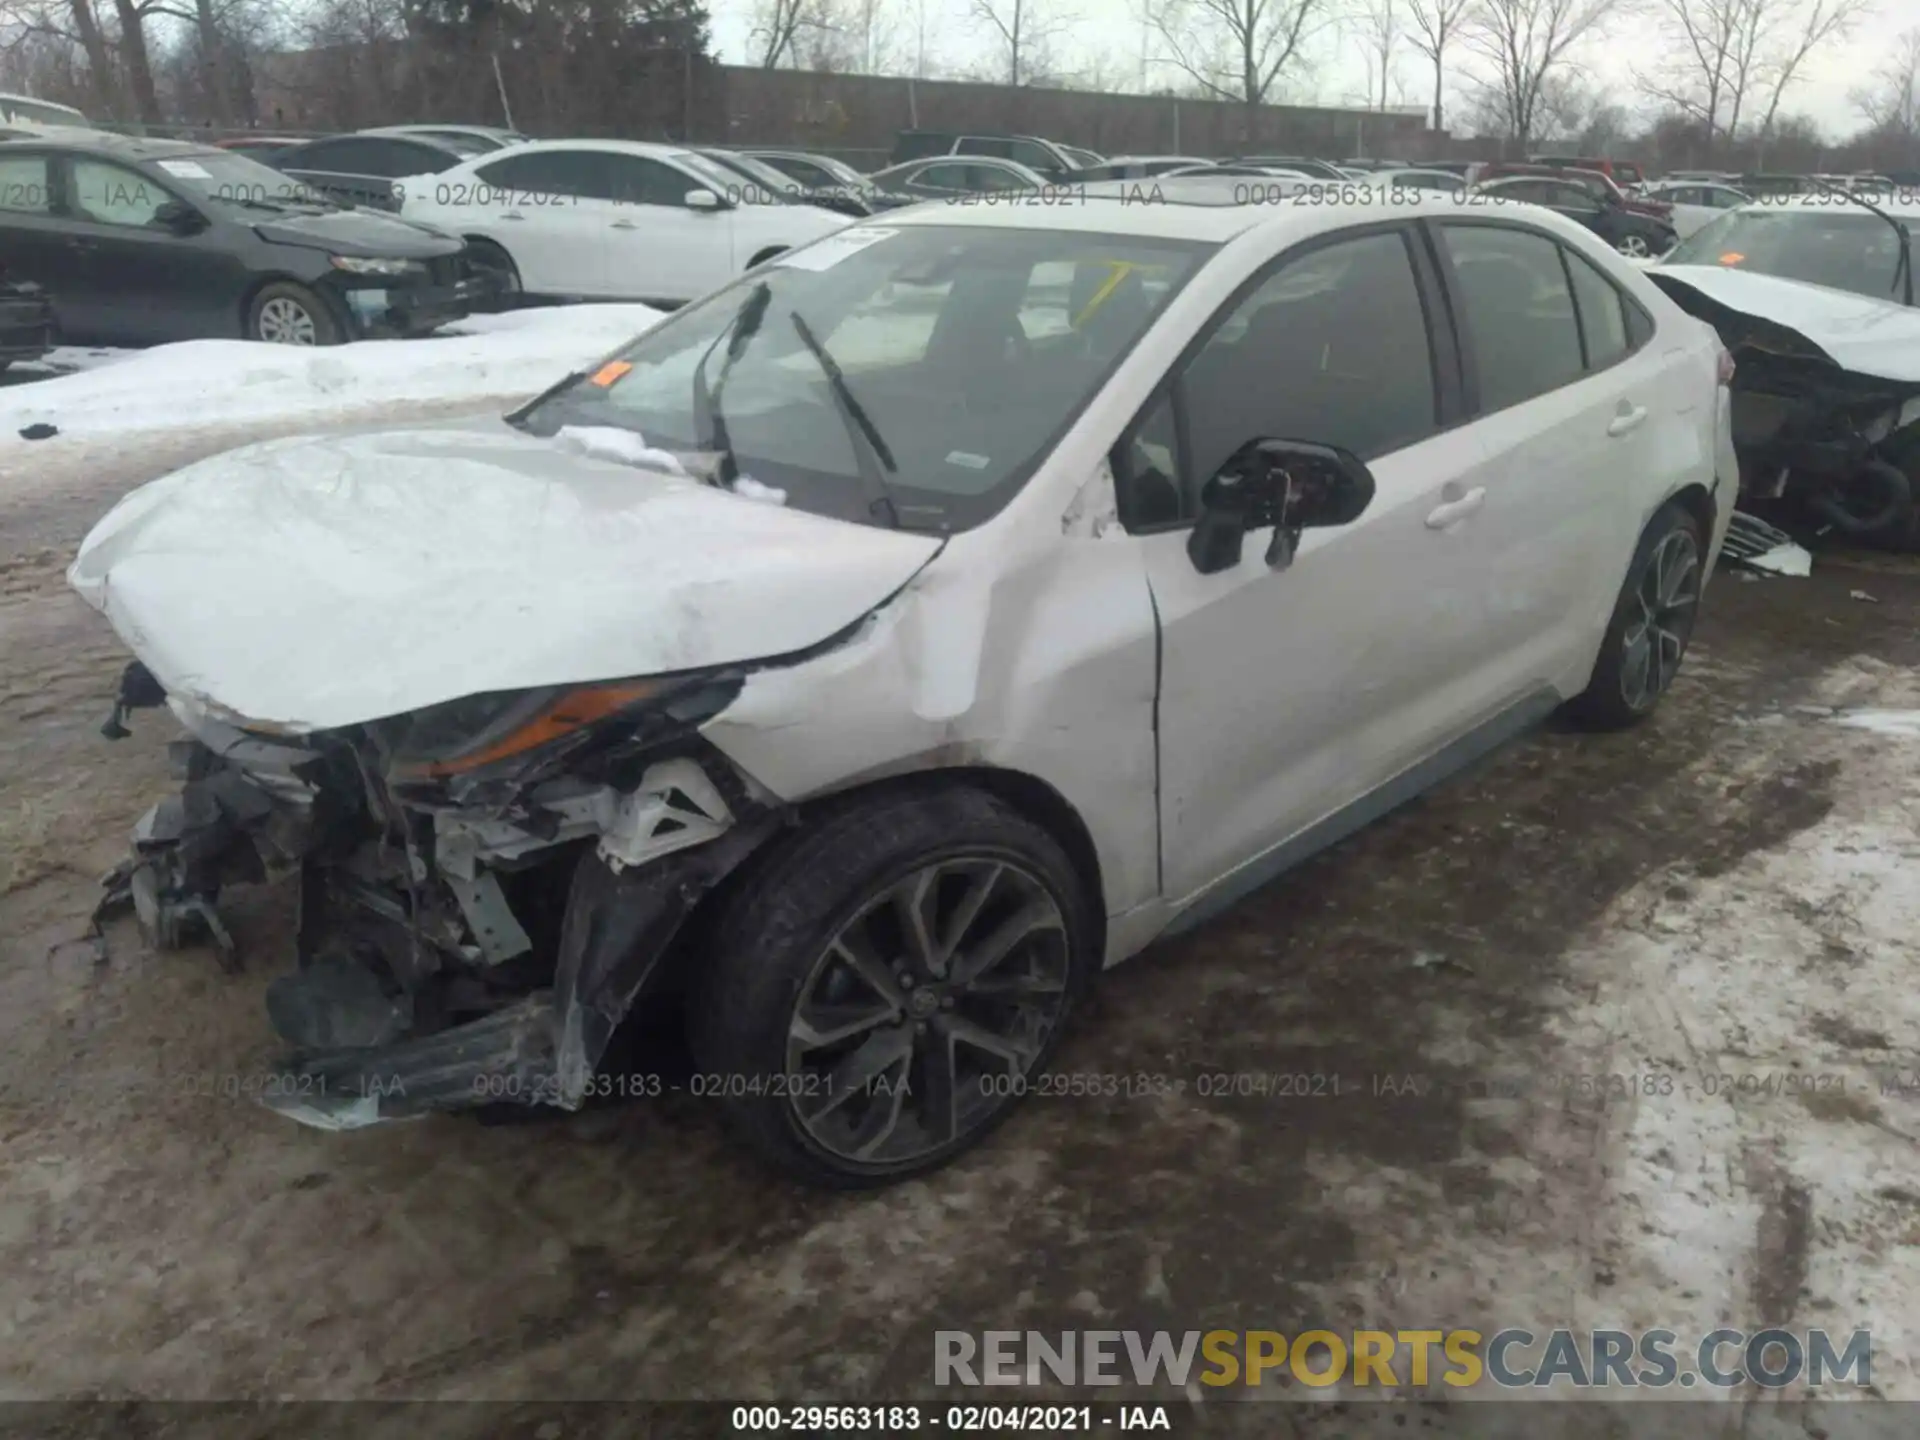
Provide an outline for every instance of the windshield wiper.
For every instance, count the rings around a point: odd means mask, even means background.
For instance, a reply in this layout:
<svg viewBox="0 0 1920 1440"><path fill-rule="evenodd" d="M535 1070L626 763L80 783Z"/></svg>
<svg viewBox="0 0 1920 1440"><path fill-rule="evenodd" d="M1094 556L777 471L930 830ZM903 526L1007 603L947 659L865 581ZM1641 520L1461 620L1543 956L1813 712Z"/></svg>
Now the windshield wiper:
<svg viewBox="0 0 1920 1440"><path fill-rule="evenodd" d="M1914 305L1912 246L1911 236L1905 226L1884 210L1864 198L1856 192L1809 176L1813 184L1830 193L1839 195L1886 222L1895 230L1900 248L1892 288L1901 292L1903 304L1909 307Z"/></svg>
<svg viewBox="0 0 1920 1440"><path fill-rule="evenodd" d="M852 439L862 482L868 492L868 514L884 514L891 528L901 529L901 520L884 472L897 472L897 465L890 449L871 419L852 394L840 367L796 310L791 317L795 330L826 376L836 407Z"/></svg>
<svg viewBox="0 0 1920 1440"><path fill-rule="evenodd" d="M763 280L755 286L730 322L714 340L696 366L693 379L693 405L696 441L719 453L719 467L713 483L729 490L738 478L738 467L720 405L720 396L732 366L761 325L771 298L770 284ZM719 374L710 387L705 376L706 365L723 339L728 343Z"/></svg>

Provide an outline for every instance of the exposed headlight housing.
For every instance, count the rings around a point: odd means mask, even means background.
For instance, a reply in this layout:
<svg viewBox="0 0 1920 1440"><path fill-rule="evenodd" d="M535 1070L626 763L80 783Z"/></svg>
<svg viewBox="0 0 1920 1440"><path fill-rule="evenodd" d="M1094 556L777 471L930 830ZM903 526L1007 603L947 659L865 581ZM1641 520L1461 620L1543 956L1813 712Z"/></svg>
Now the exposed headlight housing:
<svg viewBox="0 0 1920 1440"><path fill-rule="evenodd" d="M336 269L349 274L383 276L402 276L423 273L426 267L419 261L408 259L342 256L330 256L330 264Z"/></svg>

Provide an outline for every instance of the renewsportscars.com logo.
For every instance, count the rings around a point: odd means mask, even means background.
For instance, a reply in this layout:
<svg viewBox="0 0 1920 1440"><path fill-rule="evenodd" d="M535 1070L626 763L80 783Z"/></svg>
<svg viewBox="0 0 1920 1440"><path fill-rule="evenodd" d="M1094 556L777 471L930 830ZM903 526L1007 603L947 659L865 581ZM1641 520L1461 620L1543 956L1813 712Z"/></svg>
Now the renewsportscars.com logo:
<svg viewBox="0 0 1920 1440"><path fill-rule="evenodd" d="M1241 1331L939 1331L935 1333L934 1381L941 1386L1167 1386L1252 1387L1289 1380L1310 1387L1424 1387L1435 1382L1463 1390L1488 1383L1498 1389L1735 1388L1749 1383L1772 1390L1802 1383L1810 1387L1871 1386L1871 1333L1720 1328L1689 1342L1672 1330L1534 1330L1511 1328L1489 1333L1471 1330Z"/></svg>

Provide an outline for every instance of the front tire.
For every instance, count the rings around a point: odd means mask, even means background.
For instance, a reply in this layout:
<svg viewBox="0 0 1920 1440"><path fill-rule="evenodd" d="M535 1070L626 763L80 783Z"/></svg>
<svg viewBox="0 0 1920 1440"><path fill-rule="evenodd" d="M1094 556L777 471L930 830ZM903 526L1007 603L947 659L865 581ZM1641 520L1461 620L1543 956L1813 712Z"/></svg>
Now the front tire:
<svg viewBox="0 0 1920 1440"><path fill-rule="evenodd" d="M1704 573L1705 543L1700 522L1684 506L1672 502L1654 515L1640 540L1605 634L1589 687L1568 706L1573 716L1593 730L1618 730L1639 723L1654 711L1680 666L1695 621Z"/></svg>
<svg viewBox="0 0 1920 1440"><path fill-rule="evenodd" d="M293 282L277 281L264 286L254 297L248 308L246 331L247 338L266 343L302 346L322 346L338 344L344 338L339 323L321 297L306 287Z"/></svg>
<svg viewBox="0 0 1920 1440"><path fill-rule="evenodd" d="M496 290L488 303L499 309L510 309L519 301L523 287L521 277L516 264L508 252L494 241L481 238L474 238L467 241L469 262L474 268L496 281Z"/></svg>
<svg viewBox="0 0 1920 1440"><path fill-rule="evenodd" d="M1632 258L1650 258L1654 253L1652 247L1645 237L1636 233L1631 233L1622 237L1617 247L1622 254Z"/></svg>
<svg viewBox="0 0 1920 1440"><path fill-rule="evenodd" d="M1001 1122L1050 1058L1075 1005L1098 967L1094 918L1082 878L1052 835L988 793L970 788L912 787L842 804L756 861L719 928L713 960L695 993L689 1025L699 1081L718 1098L729 1126L764 1162L809 1185L841 1189L873 1187L929 1172L974 1146Z"/></svg>

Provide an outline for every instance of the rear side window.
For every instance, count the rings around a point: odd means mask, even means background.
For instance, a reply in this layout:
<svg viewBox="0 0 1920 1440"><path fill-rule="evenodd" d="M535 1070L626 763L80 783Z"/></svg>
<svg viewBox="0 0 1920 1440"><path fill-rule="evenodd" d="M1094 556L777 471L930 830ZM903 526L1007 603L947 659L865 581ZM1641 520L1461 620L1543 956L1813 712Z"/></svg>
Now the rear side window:
<svg viewBox="0 0 1920 1440"><path fill-rule="evenodd" d="M956 191L966 191L972 186L972 175L979 167L956 163L945 163L926 166L910 177L912 183L925 188Z"/></svg>
<svg viewBox="0 0 1920 1440"><path fill-rule="evenodd" d="M1571 279L1586 353L1587 367L1591 372L1603 369L1624 358L1631 350L1625 314L1626 301L1619 291L1585 258L1569 250L1562 250Z"/></svg>
<svg viewBox="0 0 1920 1440"><path fill-rule="evenodd" d="M1580 378L1584 372L1580 333L1573 298L1556 242L1535 232L1494 225L1443 224L1439 231L1454 272L1461 318L1478 376L1482 413L1496 411L1525 401Z"/></svg>
<svg viewBox="0 0 1920 1440"><path fill-rule="evenodd" d="M39 154L11 155L0 156L0 211L34 214L48 214L52 208L47 157Z"/></svg>
<svg viewBox="0 0 1920 1440"><path fill-rule="evenodd" d="M955 148L957 153L973 155L983 155L1005 159L1015 158L1015 143L1004 138L968 136L962 139Z"/></svg>

